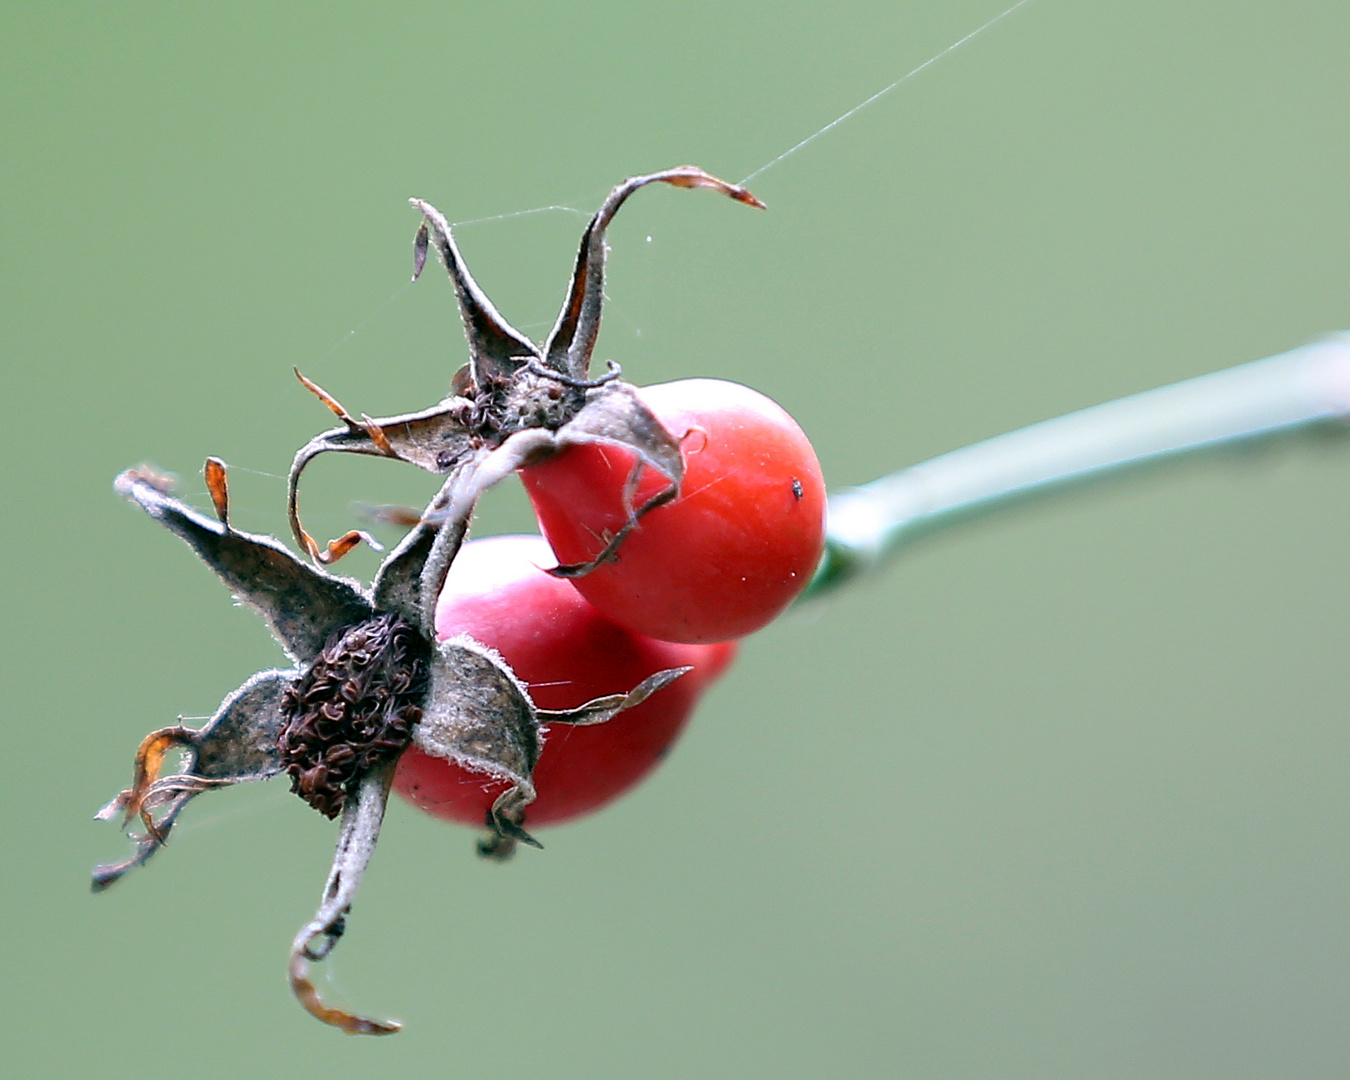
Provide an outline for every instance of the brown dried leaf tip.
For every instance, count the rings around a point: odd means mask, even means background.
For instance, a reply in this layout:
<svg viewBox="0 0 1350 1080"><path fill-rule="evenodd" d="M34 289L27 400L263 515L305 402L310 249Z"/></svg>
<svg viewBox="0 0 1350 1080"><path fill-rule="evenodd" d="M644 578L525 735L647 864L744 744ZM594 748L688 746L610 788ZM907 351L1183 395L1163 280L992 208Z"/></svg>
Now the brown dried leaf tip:
<svg viewBox="0 0 1350 1080"><path fill-rule="evenodd" d="M228 697L200 730L177 723L147 735L134 757L134 782L97 813L99 819L141 820L143 829L129 858L94 868L93 889L103 890L160 850L188 801L205 790L289 774L293 790L327 817L341 816L336 853L319 909L294 940L289 967L292 990L311 1015L351 1033L382 1034L399 1030L397 1023L372 1020L324 1004L309 976L309 965L327 956L345 929L347 915L378 837L395 765L409 744L511 785L496 802L490 824L500 847L533 840L524 828L543 723L597 723L630 706L683 672L662 672L622 698L602 698L565 713L537 710L523 685L496 654L466 637L438 643L434 630L434 602L464 531L469 511L452 477L402 543L384 560L370 589L297 559L277 541L229 526L224 466L217 461L209 471L216 521L172 497L168 481L147 469L130 470L117 478L115 488L186 542L239 600L262 617L294 666L256 673ZM179 771L160 776L174 750L183 754Z"/></svg>

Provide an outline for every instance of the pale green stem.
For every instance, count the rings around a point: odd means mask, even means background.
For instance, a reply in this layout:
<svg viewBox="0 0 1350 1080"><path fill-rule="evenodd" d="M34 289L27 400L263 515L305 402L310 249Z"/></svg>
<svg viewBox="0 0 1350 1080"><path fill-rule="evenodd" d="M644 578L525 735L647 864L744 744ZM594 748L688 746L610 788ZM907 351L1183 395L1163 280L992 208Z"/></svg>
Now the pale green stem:
<svg viewBox="0 0 1350 1080"><path fill-rule="evenodd" d="M1106 478L1123 470L1200 450L1245 442L1350 416L1350 337L1347 333L1275 356L1151 390L1052 419L959 449L830 497L826 552L802 598L817 596L877 567L908 541L932 530L1062 486Z"/></svg>

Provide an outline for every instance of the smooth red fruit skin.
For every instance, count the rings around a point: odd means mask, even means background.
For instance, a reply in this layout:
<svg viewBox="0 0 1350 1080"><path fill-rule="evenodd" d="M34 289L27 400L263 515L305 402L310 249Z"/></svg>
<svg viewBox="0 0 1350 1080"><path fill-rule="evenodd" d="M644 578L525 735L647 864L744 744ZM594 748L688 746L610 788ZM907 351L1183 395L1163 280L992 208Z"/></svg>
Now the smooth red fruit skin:
<svg viewBox="0 0 1350 1080"><path fill-rule="evenodd" d="M823 552L826 492L821 470L811 443L790 415L768 398L742 385L711 379L691 379L641 388L640 397L673 435L680 439L686 470L680 498L645 515L617 552L617 559L572 582L605 615L629 629L663 640L696 643L736 639L763 627L783 611L807 584ZM541 528L561 564L590 562L625 522L622 494L636 455L620 446L590 444L570 448L553 459L520 470ZM669 483L654 470L646 468L636 501L639 506Z"/></svg>
<svg viewBox="0 0 1350 1080"><path fill-rule="evenodd" d="M576 727L558 724L549 727L534 777L539 798L526 809L527 828L557 824L600 808L636 784L660 762L689 718L700 695L725 669L735 654L735 643L695 646L656 641L628 631L607 620L569 585L538 568L556 563L545 541L536 536L503 536L471 541L462 548L452 566L437 605L436 626L441 639L464 633L498 651L528 688L537 707L570 708L607 693L625 693L657 670L692 665L694 669L637 706L598 726ZM494 800L508 785L421 752L413 745L401 756L393 789L413 805L437 817L481 827Z"/></svg>

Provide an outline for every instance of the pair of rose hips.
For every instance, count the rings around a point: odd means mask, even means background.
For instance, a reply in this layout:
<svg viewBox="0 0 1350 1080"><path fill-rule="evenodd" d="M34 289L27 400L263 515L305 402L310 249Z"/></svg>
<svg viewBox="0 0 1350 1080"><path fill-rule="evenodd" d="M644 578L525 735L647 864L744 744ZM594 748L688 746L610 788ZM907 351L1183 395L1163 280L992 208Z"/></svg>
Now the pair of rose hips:
<svg viewBox="0 0 1350 1080"><path fill-rule="evenodd" d="M569 294L550 336L539 346L504 321L468 273L443 214L417 199L423 219L414 244L414 277L421 271L433 241L455 289L471 355L442 401L418 412L380 419L353 416L318 386L300 378L343 422L298 450L287 482L291 532L314 564L299 559L275 539L239 531L231 523L225 465L208 458L205 475L215 521L172 496L169 479L145 467L126 471L114 487L187 543L240 601L261 615L293 666L254 673L200 729L177 724L149 733L136 752L134 781L98 813L145 825L131 857L95 868L94 888L104 889L161 849L183 808L201 792L287 773L295 793L327 817L341 817L336 853L320 906L292 943L291 988L310 1013L349 1032L388 1033L398 1028L326 1006L307 972L336 945L376 841L391 788L431 814L489 829L479 851L499 859L534 839L525 828L561 822L599 807L641 779L661 759L703 691L732 660L736 640L774 619L808 585L824 547L825 488L811 444L788 414L764 396L733 383L696 379L641 389L620 380L617 365L596 379L589 374L603 300L605 228L629 195L652 182L712 190L760 206L752 194L689 165L628 180L614 189L584 231ZM297 491L307 463L327 451L391 457L446 478L424 511L403 516L410 528L367 586L326 569L367 535L355 530L322 548L301 525ZM522 476L545 537L512 537L464 542L478 497L514 471ZM168 752L182 751L180 771L160 776Z"/></svg>
<svg viewBox="0 0 1350 1080"><path fill-rule="evenodd" d="M544 572L552 554L564 564L588 564L627 521L625 503L642 505L659 494L664 479L648 474L633 493L625 493L634 455L616 446L581 445L520 471L545 537L494 537L467 543L451 567L437 605L436 630L442 639L465 633L499 652L543 708L572 708L600 695L626 691L660 670L690 666L689 673L606 724L559 729L545 741L534 775L538 799L528 807L531 825L555 824L596 809L641 780L663 757L704 691L730 664L737 639L769 623L796 597L815 569L823 546L825 491L819 464L807 438L789 414L764 396L739 384L708 379L693 379L644 388L639 396L680 442L685 469L680 498L650 510L623 539L613 558L570 582ZM443 818L478 826L505 785L412 747L401 757L393 788L412 804Z"/></svg>

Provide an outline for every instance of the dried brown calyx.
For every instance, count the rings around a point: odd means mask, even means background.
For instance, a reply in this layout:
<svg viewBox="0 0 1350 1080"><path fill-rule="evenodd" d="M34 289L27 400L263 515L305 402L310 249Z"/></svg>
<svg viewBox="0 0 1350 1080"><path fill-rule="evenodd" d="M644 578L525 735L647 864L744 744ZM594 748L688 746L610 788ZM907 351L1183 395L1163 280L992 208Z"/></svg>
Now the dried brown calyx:
<svg viewBox="0 0 1350 1080"><path fill-rule="evenodd" d="M672 482L656 502L675 495L683 473L679 446L611 366L599 379L588 375L603 299L604 233L615 212L632 193L651 183L710 188L752 205L762 205L745 190L687 166L629 180L615 188L584 232L567 300L542 348L504 322L465 269L445 218L429 204L414 200L424 219L415 242L415 272L433 244L450 272L469 344L470 363L452 379L450 397L419 413L379 420L353 417L326 392L306 381L345 425L312 439L295 457L288 486L288 512L295 539L317 565L299 559L274 538L240 532L230 521L226 465L210 458L203 472L217 519L210 519L173 497L168 479L144 467L119 475L114 488L185 541L240 601L261 616L293 666L256 673L229 696L201 729L175 724L148 734L135 754L133 782L96 815L144 826L129 858L94 868L93 889L105 889L161 849L188 801L206 790L290 773L294 790L324 815L341 817L337 847L319 909L293 940L289 972L293 992L311 1014L350 1033L389 1034L400 1027L324 1005L308 973L311 964L326 957L343 933L353 899L376 842L398 757L408 744L509 784L491 808L486 852L501 857L519 843L535 844L525 828L543 724L600 724L658 691L689 669L659 671L626 694L609 695L565 711L540 710L500 656L469 638L436 640L435 603L481 493L522 465L573 444L600 441L625 445ZM424 510L409 517L410 532L383 560L369 588L323 568L368 536L355 530L321 548L300 525L296 484L308 460L333 450L405 460L447 478ZM173 749L183 755L179 771L160 776ZM632 507L633 522L648 507Z"/></svg>
<svg viewBox="0 0 1350 1080"><path fill-rule="evenodd" d="M371 770L397 758L412 741L414 728L421 719L429 680L430 645L411 624L393 614L384 614L334 634L304 674L287 687L281 698L281 711L286 720L278 741L281 764L292 780L292 791L331 820L341 812L349 789Z"/></svg>
<svg viewBox="0 0 1350 1080"><path fill-rule="evenodd" d="M632 523L646 511L677 496L684 469L677 439L657 421L611 361L605 374L593 378L590 371L601 319L607 227L631 194L653 183L714 190L744 204L763 207L755 195L691 165L629 179L614 188L583 233L568 293L554 327L543 344L538 346L501 316L470 274L456 245L450 223L433 205L416 198L411 203L424 215L414 243L414 279L420 274L432 245L445 263L457 298L469 348L469 363L452 377L449 397L422 411L379 419L352 416L334 397L297 372L302 381L344 424L314 438L296 454L288 483L288 514L296 542L317 561L331 564L368 536L353 530L322 548L300 524L298 482L308 463L323 452L345 452L393 458L457 479L458 498L466 504L516 469L576 444L602 442L622 445L636 453L636 469L653 468L671 483L646 505L631 508Z"/></svg>
<svg viewBox="0 0 1350 1080"><path fill-rule="evenodd" d="M440 501L383 562L370 590L303 562L273 539L241 532L229 525L224 465L215 461L206 474L220 520L213 521L172 496L168 479L142 468L119 475L114 487L188 543L239 600L259 613L296 667L259 672L230 694L203 728L194 729L179 723L151 732L136 751L133 784L97 812L100 819L140 820L144 830L129 858L94 868L93 889L101 892L162 848L185 805L202 791L291 773L296 792L327 816L342 815L337 848L320 908L295 938L290 959L290 981L297 998L315 1017L353 1033L383 1034L399 1030L396 1023L371 1020L324 1004L309 976L309 965L327 956L343 932L345 920L379 834L396 760L409 744L510 785L492 806L488 850L500 855L519 842L538 845L524 828L544 724L600 724L659 690L688 669L660 671L626 694L604 696L569 711L541 710L497 654L469 639L435 640L434 603L466 522L440 517ZM160 775L173 749L184 756L178 772Z"/></svg>

